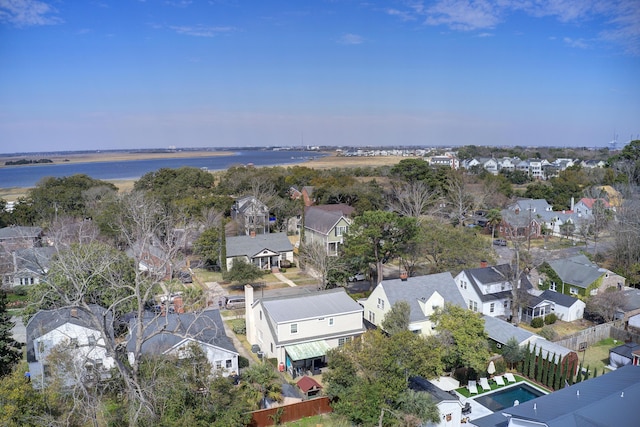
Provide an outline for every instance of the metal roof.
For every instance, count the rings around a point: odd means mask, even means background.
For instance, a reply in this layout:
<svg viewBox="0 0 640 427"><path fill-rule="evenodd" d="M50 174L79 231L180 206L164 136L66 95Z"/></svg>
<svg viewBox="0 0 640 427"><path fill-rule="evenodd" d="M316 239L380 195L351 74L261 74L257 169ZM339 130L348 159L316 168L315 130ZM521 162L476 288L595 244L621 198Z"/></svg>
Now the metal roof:
<svg viewBox="0 0 640 427"><path fill-rule="evenodd" d="M549 427L620 426L637 426L640 422L640 366L627 365L609 373L570 386L510 408L506 408L499 413L473 420L472 424L478 427L503 427L509 425L517 426L532 425L536 423Z"/></svg>
<svg viewBox="0 0 640 427"><path fill-rule="evenodd" d="M309 294L298 295L273 299L263 299L262 304L266 313L272 321L278 324L314 318L358 312L363 312L363 308L349 296L343 288L337 288L330 290Z"/></svg>
<svg viewBox="0 0 640 427"><path fill-rule="evenodd" d="M227 237L226 242L227 257L247 256L250 258L266 249L276 253L289 252L293 251L293 246L288 237L286 232L274 233L258 234L253 237L248 235Z"/></svg>

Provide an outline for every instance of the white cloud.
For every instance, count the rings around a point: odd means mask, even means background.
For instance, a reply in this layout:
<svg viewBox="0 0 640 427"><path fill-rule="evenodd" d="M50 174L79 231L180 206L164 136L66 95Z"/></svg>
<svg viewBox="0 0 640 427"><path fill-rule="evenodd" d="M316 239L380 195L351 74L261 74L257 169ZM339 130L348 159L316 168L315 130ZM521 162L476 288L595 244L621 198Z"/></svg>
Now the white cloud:
<svg viewBox="0 0 640 427"><path fill-rule="evenodd" d="M564 37L563 42L567 45L573 48L577 48L584 49L588 48L588 46L586 42L582 39L573 39L568 37Z"/></svg>
<svg viewBox="0 0 640 427"><path fill-rule="evenodd" d="M57 12L55 8L45 2L34 0L0 0L0 22L8 23L20 28L23 27L49 25L58 24L63 22L61 18L55 16Z"/></svg>
<svg viewBox="0 0 640 427"><path fill-rule="evenodd" d="M356 45L361 44L364 42L364 38L360 36L355 34L348 33L343 35L339 38L339 43L349 45Z"/></svg>
<svg viewBox="0 0 640 427"><path fill-rule="evenodd" d="M180 34L199 37L213 37L220 34L227 33L235 31L234 27L227 26L217 27L213 27L198 25L193 26L169 26L169 28Z"/></svg>

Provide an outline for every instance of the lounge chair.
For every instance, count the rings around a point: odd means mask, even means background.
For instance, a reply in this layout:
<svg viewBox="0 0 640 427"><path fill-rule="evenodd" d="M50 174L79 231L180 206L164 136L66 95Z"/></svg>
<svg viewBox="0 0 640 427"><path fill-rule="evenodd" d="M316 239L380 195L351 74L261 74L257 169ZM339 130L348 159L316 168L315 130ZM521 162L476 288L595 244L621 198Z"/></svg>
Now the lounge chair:
<svg viewBox="0 0 640 427"><path fill-rule="evenodd" d="M504 375L508 382L510 383L514 383L517 381L512 373L505 373Z"/></svg>
<svg viewBox="0 0 640 427"><path fill-rule="evenodd" d="M463 408L462 409L462 415L466 415L471 414L472 410L472 408L470 402L466 402Z"/></svg>
<svg viewBox="0 0 640 427"><path fill-rule="evenodd" d="M477 394L478 392L477 388L476 381L469 380L468 383L467 387L471 395L472 394Z"/></svg>
<svg viewBox="0 0 640 427"><path fill-rule="evenodd" d="M500 386L504 386L505 384L503 377L500 375L498 375L493 378L497 385Z"/></svg>
<svg viewBox="0 0 640 427"><path fill-rule="evenodd" d="M479 381L481 388L482 386L483 391L490 391L491 389L491 388L486 377L484 378L480 378Z"/></svg>

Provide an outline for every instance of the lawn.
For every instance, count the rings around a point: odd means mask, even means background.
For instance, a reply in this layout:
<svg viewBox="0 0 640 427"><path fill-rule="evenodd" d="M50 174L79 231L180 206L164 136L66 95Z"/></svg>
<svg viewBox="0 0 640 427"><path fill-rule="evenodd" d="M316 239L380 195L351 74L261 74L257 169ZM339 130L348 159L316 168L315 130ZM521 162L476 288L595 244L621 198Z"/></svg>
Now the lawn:
<svg viewBox="0 0 640 427"><path fill-rule="evenodd" d="M610 337L591 346L589 346L585 352L578 352L581 363L584 359L583 366L584 368L588 367L592 374L595 369L600 376L604 371L605 366L609 364L609 350L614 347L623 344L623 342L614 340Z"/></svg>
<svg viewBox="0 0 640 427"><path fill-rule="evenodd" d="M351 425L349 422L334 414L323 414L325 415L320 415L309 417L283 424L284 426L291 427L316 427L320 426L325 427L350 427Z"/></svg>

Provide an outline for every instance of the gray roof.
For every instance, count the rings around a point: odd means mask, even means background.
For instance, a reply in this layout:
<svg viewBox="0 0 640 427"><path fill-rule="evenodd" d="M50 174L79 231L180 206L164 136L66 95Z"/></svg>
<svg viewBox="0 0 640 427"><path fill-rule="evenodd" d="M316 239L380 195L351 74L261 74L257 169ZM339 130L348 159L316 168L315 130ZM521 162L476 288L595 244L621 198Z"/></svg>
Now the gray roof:
<svg viewBox="0 0 640 427"><path fill-rule="evenodd" d="M324 235L330 234L330 232L340 220L340 219L344 217L346 218L342 211L332 211L312 206L305 210L304 227Z"/></svg>
<svg viewBox="0 0 640 427"><path fill-rule="evenodd" d="M515 338L520 345L527 340L536 335L528 331L501 319L494 317L485 315L483 316L485 323L485 331L489 338L501 344L506 344L510 338Z"/></svg>
<svg viewBox="0 0 640 427"><path fill-rule="evenodd" d="M233 209L237 212L243 213L249 210L253 212L259 211L260 212L268 212L268 207L254 196L250 195L246 195L237 199L234 204Z"/></svg>
<svg viewBox="0 0 640 427"><path fill-rule="evenodd" d="M428 300L436 291L444 298L445 302L466 308L466 304L450 272L441 273L421 276L410 277L406 280L399 279L387 280L382 282L377 286L381 286L391 306L400 301L405 301L409 303L411 309L410 318L410 322L418 322L427 320L428 316L425 316L418 302L420 300Z"/></svg>
<svg viewBox="0 0 640 427"><path fill-rule="evenodd" d="M362 307L349 296L343 288L337 288L321 292L283 297L276 297L272 299L262 299L262 304L266 313L271 320L277 324L290 322L308 319L363 311Z"/></svg>
<svg viewBox="0 0 640 427"><path fill-rule="evenodd" d="M426 379L422 377L418 376L414 376L409 378L408 383L409 388L415 391L425 392L429 393L433 401L437 403L444 401L452 401L459 402L459 398L441 389L430 382Z"/></svg>
<svg viewBox="0 0 640 427"><path fill-rule="evenodd" d="M627 365L609 373L570 386L499 412L489 416L473 420L473 425L480 427L506 427L509 422L507 415L511 417L512 424L522 420L538 423L551 427L614 426L638 426L640 418L640 386L640 366ZM534 425L520 423L516 425Z"/></svg>
<svg viewBox="0 0 640 427"><path fill-rule="evenodd" d="M8 227L0 228L0 239L27 238L35 238L39 236L43 231L41 227L15 226L10 226Z"/></svg>
<svg viewBox="0 0 640 427"><path fill-rule="evenodd" d="M191 339L218 347L231 352L238 353L233 344L225 332L224 325L218 309L208 309L198 313L170 314L166 316L150 315L144 319L145 327L144 337L148 337L142 346L142 354L160 354L170 349L185 339ZM130 327L131 337L127 343L127 351L133 351L135 347L136 327ZM158 335L153 335L159 330L163 330ZM135 317L130 323L136 322Z"/></svg>
<svg viewBox="0 0 640 427"><path fill-rule="evenodd" d="M610 349L610 353L614 353L625 357L632 360L632 353L635 351L640 350L640 344L635 343L631 342L632 343L626 343L616 347Z"/></svg>
<svg viewBox="0 0 640 427"><path fill-rule="evenodd" d="M626 312L632 311L640 308L640 289L631 288L623 291L624 293L624 303L622 309Z"/></svg>
<svg viewBox="0 0 640 427"><path fill-rule="evenodd" d="M27 362L31 363L36 362L34 347L34 340L63 325L68 323L99 331L99 327L93 323L95 319L102 319L106 312L107 319L106 324L108 328L108 332L113 338L112 319L112 314L102 307L97 305L89 305L90 312L86 311L82 308L78 307L68 307L56 309L38 311L29 321L26 326L27 356Z"/></svg>
<svg viewBox="0 0 640 427"><path fill-rule="evenodd" d="M547 262L564 283L574 285L586 289L605 273L604 271L590 261L586 256L581 254L573 257L551 261Z"/></svg>
<svg viewBox="0 0 640 427"><path fill-rule="evenodd" d="M45 274L48 270L51 259L57 252L56 248L46 246L48 247L38 247L22 249L15 252L15 258L16 268L18 271L23 270L28 270L40 274Z"/></svg>
<svg viewBox="0 0 640 427"><path fill-rule="evenodd" d="M537 296L533 296L529 297L528 302L528 307L534 307L544 301L547 300L564 307L570 307L580 300L571 296L550 290L546 290Z"/></svg>
<svg viewBox="0 0 640 427"><path fill-rule="evenodd" d="M286 232L275 233L259 234L254 237L245 235L228 237L226 239L226 243L227 257L247 256L251 258L266 249L278 253L293 251L293 246L287 236Z"/></svg>
<svg viewBox="0 0 640 427"><path fill-rule="evenodd" d="M512 295L512 290L510 289L493 293L486 294L480 289L480 285L488 285L509 282L512 272L510 264L502 264L494 266L483 267L468 269L464 271L476 293L483 302L487 302L493 300L501 300ZM524 272L522 272L520 284L525 289L533 289L532 285Z"/></svg>

